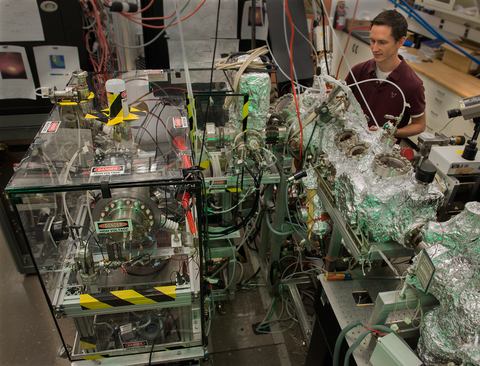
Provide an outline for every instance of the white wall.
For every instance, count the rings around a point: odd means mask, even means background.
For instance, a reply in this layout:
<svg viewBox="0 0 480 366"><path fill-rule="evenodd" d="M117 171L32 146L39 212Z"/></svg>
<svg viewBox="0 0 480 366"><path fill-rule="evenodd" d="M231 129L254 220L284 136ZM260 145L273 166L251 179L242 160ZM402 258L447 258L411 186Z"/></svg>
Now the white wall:
<svg viewBox="0 0 480 366"><path fill-rule="evenodd" d="M357 11L355 17L357 19L372 19L382 11L388 9L393 9L394 5L387 0L358 0L358 4ZM346 0L347 12L347 18L352 18L355 8L356 0ZM337 4L334 0L332 4Z"/></svg>

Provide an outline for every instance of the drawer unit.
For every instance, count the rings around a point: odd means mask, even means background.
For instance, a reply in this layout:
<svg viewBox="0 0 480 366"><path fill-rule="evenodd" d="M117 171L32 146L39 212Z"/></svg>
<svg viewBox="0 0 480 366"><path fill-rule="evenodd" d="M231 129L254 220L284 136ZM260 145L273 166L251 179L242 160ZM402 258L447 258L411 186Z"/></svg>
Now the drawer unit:
<svg viewBox="0 0 480 366"><path fill-rule="evenodd" d="M425 131L432 133L439 132L446 126L450 119L448 117L446 109L442 107L441 103L439 103L434 99L427 96L426 99L426 108L425 112L426 116L427 127ZM441 132L445 134L445 129Z"/></svg>
<svg viewBox="0 0 480 366"><path fill-rule="evenodd" d="M436 104L448 110L448 109L459 108L459 101L463 99L462 97L458 95L441 85L437 83L432 80L431 79L427 85L425 95L433 99Z"/></svg>

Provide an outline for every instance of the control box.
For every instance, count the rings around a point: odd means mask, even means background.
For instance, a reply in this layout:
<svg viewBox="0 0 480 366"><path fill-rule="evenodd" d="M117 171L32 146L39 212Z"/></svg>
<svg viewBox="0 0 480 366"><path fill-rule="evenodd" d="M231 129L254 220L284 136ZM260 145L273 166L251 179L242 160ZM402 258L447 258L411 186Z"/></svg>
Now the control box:
<svg viewBox="0 0 480 366"><path fill-rule="evenodd" d="M475 160L471 161L467 160L462 157L464 146L439 146L437 147L432 147L429 157L429 160L442 172L447 175L455 175L476 174L480 173L480 154L477 154Z"/></svg>

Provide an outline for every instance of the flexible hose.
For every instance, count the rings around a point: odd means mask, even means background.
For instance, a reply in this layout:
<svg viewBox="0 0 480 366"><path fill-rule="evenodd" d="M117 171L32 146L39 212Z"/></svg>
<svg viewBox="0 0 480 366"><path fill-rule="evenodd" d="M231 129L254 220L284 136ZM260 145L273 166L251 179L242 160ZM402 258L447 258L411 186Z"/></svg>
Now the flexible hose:
<svg viewBox="0 0 480 366"><path fill-rule="evenodd" d="M267 225L270 231L275 234L277 235L284 236L290 235L294 233L294 231L284 232L282 232L275 230L271 224L270 219L270 214L267 212L266 212L267 214L265 218L267 223Z"/></svg>
<svg viewBox="0 0 480 366"><path fill-rule="evenodd" d="M360 334L360 335L357 339L348 350L345 356L344 362L344 366L349 366L349 362L350 358L351 355L358 346L363 340L366 336L367 336L372 332L369 330L365 330L364 332Z"/></svg>
<svg viewBox="0 0 480 366"><path fill-rule="evenodd" d="M186 211L186 217L188 221L189 226L192 233L192 234L196 234L196 231L194 222L191 210L187 210L189 211ZM187 191L179 196L179 201L183 202L182 203L183 208L186 209L189 205L190 195Z"/></svg>
<svg viewBox="0 0 480 366"><path fill-rule="evenodd" d="M338 366L339 364L340 349L344 338L349 331L358 326L366 326L367 324L361 321L357 320L347 325L340 333L337 338L334 349L333 362L333 366Z"/></svg>

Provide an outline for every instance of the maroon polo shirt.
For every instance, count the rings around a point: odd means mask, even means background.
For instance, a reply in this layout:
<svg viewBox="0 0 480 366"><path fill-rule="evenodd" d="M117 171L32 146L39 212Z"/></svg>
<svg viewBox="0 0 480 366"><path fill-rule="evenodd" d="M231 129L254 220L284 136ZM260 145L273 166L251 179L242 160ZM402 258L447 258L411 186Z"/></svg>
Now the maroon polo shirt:
<svg viewBox="0 0 480 366"><path fill-rule="evenodd" d="M383 115L388 114L398 117L402 110L402 97L398 89L394 86L381 80L362 83L357 86L349 84L355 83L352 76L349 72L345 80L352 90L363 111L370 119L368 123L371 126L376 126L358 90L359 86L380 127L388 120ZM388 75L387 80L394 82L404 93L406 101L411 106L405 108L404 116L397 128L402 128L408 124L412 115L415 116L421 115L425 110L425 100L423 82L407 64L403 57L399 56L401 60L399 66ZM352 70L357 82L369 79L377 79L375 71L375 61L372 59L365 62L355 65Z"/></svg>

